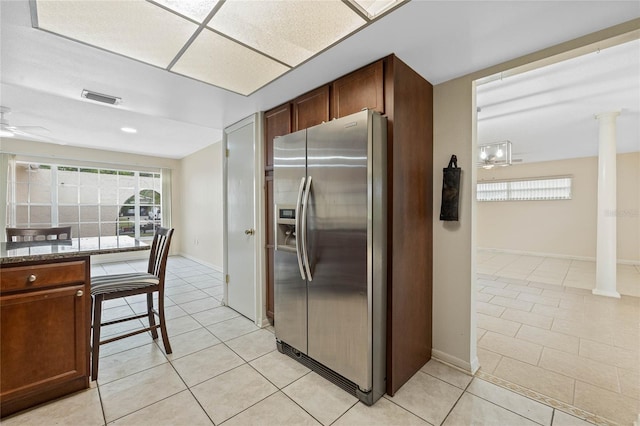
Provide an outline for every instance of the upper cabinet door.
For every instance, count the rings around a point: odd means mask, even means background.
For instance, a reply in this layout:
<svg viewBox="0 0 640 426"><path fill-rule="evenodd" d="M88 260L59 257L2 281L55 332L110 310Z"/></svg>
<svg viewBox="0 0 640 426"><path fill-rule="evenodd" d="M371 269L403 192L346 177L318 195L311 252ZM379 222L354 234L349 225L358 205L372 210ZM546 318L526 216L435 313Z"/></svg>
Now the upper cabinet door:
<svg viewBox="0 0 640 426"><path fill-rule="evenodd" d="M318 88L299 97L293 101L294 131L305 129L330 120L329 84Z"/></svg>
<svg viewBox="0 0 640 426"><path fill-rule="evenodd" d="M264 113L265 129L265 170L273 170L273 139L278 136L282 136L292 132L292 109L290 103L286 103Z"/></svg>
<svg viewBox="0 0 640 426"><path fill-rule="evenodd" d="M384 98L383 89L384 85L383 76L383 61L380 60L343 77L332 83L332 118L340 118L351 114L360 111L365 108L372 109L384 114Z"/></svg>

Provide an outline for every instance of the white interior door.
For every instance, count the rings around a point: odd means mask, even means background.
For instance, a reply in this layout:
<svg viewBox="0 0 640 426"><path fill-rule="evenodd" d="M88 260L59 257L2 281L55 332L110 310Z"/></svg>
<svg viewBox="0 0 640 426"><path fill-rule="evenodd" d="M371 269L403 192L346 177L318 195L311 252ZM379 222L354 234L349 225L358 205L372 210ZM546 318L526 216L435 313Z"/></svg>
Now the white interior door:
<svg viewBox="0 0 640 426"><path fill-rule="evenodd" d="M256 138L254 118L249 118L225 130L226 147L227 151L226 166L226 271L228 279L227 290L227 305L247 317L255 321L257 316L257 286L256 263L257 243L256 200L254 148Z"/></svg>

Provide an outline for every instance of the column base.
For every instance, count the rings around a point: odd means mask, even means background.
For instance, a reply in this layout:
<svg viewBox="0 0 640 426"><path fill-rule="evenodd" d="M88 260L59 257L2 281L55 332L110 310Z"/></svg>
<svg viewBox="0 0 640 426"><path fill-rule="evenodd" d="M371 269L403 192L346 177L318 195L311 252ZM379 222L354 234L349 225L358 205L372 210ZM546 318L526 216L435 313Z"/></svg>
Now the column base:
<svg viewBox="0 0 640 426"><path fill-rule="evenodd" d="M592 289L592 294L596 295L609 297L616 298L621 298L621 295L616 291L609 291L596 289Z"/></svg>

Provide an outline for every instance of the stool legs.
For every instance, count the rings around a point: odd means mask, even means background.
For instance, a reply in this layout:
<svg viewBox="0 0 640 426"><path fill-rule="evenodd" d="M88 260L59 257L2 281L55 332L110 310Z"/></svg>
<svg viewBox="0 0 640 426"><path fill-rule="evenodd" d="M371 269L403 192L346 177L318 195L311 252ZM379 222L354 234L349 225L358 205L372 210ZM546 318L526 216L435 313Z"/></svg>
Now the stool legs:
<svg viewBox="0 0 640 426"><path fill-rule="evenodd" d="M103 295L97 295L92 298L93 306L92 338L91 356L92 360L91 369L91 380L93 381L97 380L98 374L99 353L100 347L100 338L101 322Z"/></svg>
<svg viewBox="0 0 640 426"><path fill-rule="evenodd" d="M154 340L158 338L158 334L156 329L154 328L156 324L155 319L155 315L153 311L153 293L147 293L147 310L148 316L149 326L152 327L151 331L152 337Z"/></svg>
<svg viewBox="0 0 640 426"><path fill-rule="evenodd" d="M164 296L162 293L159 297L159 309L158 309L160 328L163 342L166 354L172 354L172 349L169 340L167 331L165 315L164 308Z"/></svg>

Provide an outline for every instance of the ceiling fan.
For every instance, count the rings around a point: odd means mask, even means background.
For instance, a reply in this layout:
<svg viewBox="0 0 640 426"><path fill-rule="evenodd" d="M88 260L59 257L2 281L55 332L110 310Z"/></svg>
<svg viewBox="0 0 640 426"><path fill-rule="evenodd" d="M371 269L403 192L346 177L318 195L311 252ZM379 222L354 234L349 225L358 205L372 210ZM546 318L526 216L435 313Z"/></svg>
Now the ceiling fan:
<svg viewBox="0 0 640 426"><path fill-rule="evenodd" d="M5 116L11 113L11 108L3 106L0 106L0 137L21 137L31 139L47 141L51 141L51 139L44 135L38 133L50 133L49 129L39 126L11 126Z"/></svg>

